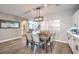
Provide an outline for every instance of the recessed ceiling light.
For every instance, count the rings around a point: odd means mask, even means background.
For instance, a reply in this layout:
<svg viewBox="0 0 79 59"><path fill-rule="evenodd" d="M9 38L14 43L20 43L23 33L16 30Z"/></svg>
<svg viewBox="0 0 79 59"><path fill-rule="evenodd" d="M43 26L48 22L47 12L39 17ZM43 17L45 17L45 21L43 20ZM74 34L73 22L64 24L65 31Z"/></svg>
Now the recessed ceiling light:
<svg viewBox="0 0 79 59"><path fill-rule="evenodd" d="M44 7L47 7L47 4L44 4Z"/></svg>

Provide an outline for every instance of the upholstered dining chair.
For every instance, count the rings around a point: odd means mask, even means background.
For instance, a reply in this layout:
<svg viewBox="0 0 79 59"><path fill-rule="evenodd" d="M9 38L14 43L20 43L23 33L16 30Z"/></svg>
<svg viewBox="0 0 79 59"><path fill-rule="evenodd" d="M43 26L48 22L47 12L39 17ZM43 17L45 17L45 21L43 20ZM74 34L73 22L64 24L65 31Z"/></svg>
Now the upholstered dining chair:
<svg viewBox="0 0 79 59"><path fill-rule="evenodd" d="M52 37L48 38L48 41L47 39L45 43L45 38L43 41L43 37L41 40L40 38L40 42L42 43L42 48L48 50L48 47L50 47L50 51L52 52L52 43L51 38ZM46 53L48 52L46 51L45 51ZM44 47L47 46L46 48Z"/></svg>
<svg viewBox="0 0 79 59"><path fill-rule="evenodd" d="M26 40L27 44L26 42L27 47L31 46L32 39L31 34L32 33L28 33L26 34L26 38L27 42Z"/></svg>
<svg viewBox="0 0 79 59"><path fill-rule="evenodd" d="M34 47L33 52L34 53L40 53L40 46L39 35L36 33L32 33L32 36L34 44L33 47Z"/></svg>
<svg viewBox="0 0 79 59"><path fill-rule="evenodd" d="M26 36L26 42L27 48L30 47L31 47L32 50L33 48L33 42L32 33L32 29L29 29L29 31L27 31Z"/></svg>
<svg viewBox="0 0 79 59"><path fill-rule="evenodd" d="M48 41L48 45L50 48L51 52L53 52L52 48L54 48L54 45L55 33L52 33L52 35L50 39L50 41Z"/></svg>

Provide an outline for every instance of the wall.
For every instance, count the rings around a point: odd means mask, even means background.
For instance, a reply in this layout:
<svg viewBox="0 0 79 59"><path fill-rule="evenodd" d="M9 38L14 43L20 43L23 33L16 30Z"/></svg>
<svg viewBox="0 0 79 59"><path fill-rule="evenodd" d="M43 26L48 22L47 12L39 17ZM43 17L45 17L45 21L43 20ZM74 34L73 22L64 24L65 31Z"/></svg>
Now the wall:
<svg viewBox="0 0 79 59"><path fill-rule="evenodd" d="M66 34L68 33L66 33L69 28L72 27L72 14L75 12L72 10L68 10L70 11L65 11L53 14L52 13L44 17L44 21L43 22L42 21L43 25L40 26L42 27L41 30L49 30L49 28L52 33L55 32L56 33L55 40L65 41L66 43L67 39L67 35ZM56 19L60 20L60 30L54 30L52 27L48 26L54 24L52 23L52 24L48 22L52 22L53 20L58 20ZM45 23L46 24L44 24L44 23Z"/></svg>
<svg viewBox="0 0 79 59"><path fill-rule="evenodd" d="M0 29L0 41L13 38L21 36L21 29L19 28L17 29ZM0 19L7 20L17 21L21 21L22 20L18 17L11 15L3 13L0 13Z"/></svg>
<svg viewBox="0 0 79 59"><path fill-rule="evenodd" d="M78 10L73 14L72 19L73 17L73 25L72 23L73 27L75 23L77 28L78 26L79 28L79 10Z"/></svg>

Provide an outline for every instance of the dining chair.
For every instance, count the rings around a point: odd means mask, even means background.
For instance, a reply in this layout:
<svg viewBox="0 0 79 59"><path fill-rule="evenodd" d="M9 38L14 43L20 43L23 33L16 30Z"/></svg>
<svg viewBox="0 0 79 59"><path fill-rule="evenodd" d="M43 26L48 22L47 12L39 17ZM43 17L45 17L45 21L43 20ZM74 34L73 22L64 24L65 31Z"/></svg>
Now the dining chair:
<svg viewBox="0 0 79 59"><path fill-rule="evenodd" d="M52 51L52 46L51 37L45 42L45 41L40 39L40 41L42 44L42 48L45 49L45 44L47 45L46 49L48 49L49 46L50 48L51 53ZM47 54L47 51L46 52Z"/></svg>
<svg viewBox="0 0 79 59"><path fill-rule="evenodd" d="M32 33L33 41L34 43L33 48L34 46L33 53L40 53L40 46L39 35L36 33Z"/></svg>
<svg viewBox="0 0 79 59"><path fill-rule="evenodd" d="M54 49L54 45L55 33L52 33L52 36L48 39L50 39L48 42L48 46L50 46L51 53L53 51L52 48Z"/></svg>
<svg viewBox="0 0 79 59"><path fill-rule="evenodd" d="M27 48L31 47L32 50L32 45L33 39L31 33L27 33L26 36L26 42Z"/></svg>
<svg viewBox="0 0 79 59"><path fill-rule="evenodd" d="M51 35L50 37L47 41L47 45L50 49L50 50L52 54L52 48L54 48L53 42L55 38L55 33L52 33L52 37ZM44 44L45 44L44 40L39 39L41 40L39 41L42 43L42 47L44 50Z"/></svg>

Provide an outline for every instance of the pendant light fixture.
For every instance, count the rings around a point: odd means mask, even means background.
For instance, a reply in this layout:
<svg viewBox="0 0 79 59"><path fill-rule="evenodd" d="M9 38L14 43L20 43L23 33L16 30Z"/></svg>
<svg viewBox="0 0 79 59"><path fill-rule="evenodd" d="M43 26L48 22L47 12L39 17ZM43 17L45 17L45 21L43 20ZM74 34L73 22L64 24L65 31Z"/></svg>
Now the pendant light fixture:
<svg viewBox="0 0 79 59"><path fill-rule="evenodd" d="M42 16L40 16L40 9L42 8L39 7L37 8L36 9L36 18L35 16L34 21L38 22L43 21L44 17Z"/></svg>

